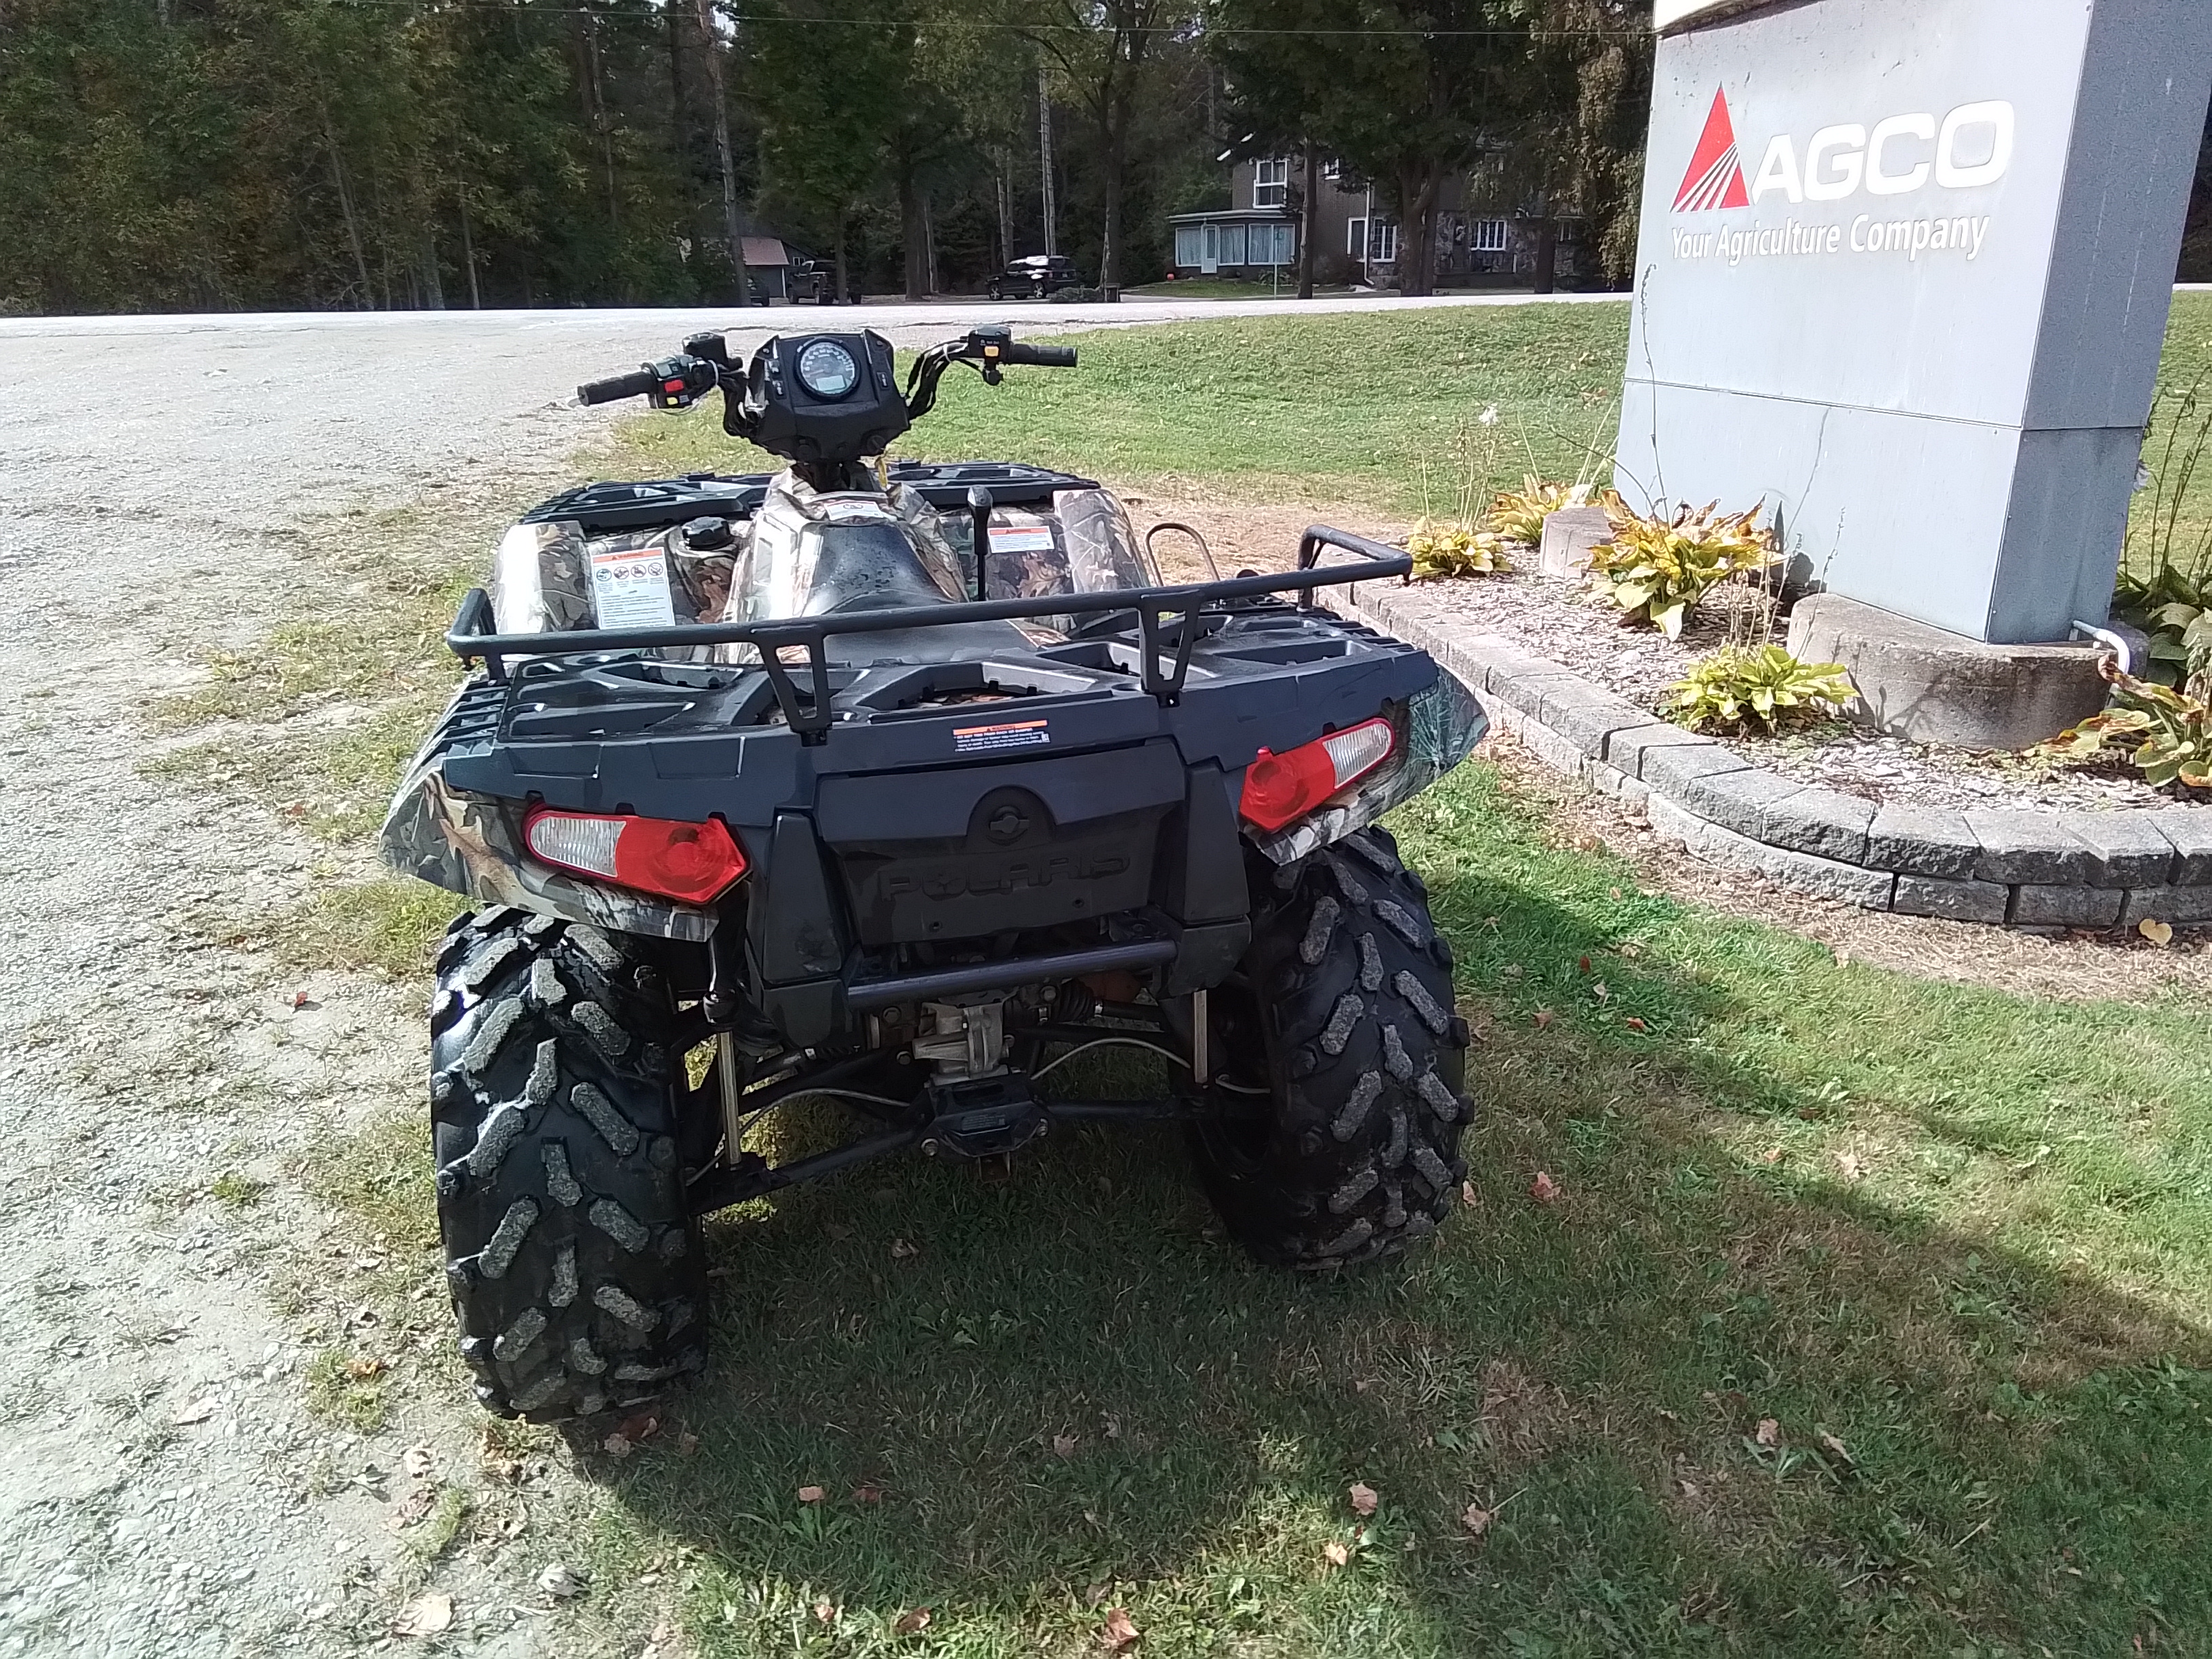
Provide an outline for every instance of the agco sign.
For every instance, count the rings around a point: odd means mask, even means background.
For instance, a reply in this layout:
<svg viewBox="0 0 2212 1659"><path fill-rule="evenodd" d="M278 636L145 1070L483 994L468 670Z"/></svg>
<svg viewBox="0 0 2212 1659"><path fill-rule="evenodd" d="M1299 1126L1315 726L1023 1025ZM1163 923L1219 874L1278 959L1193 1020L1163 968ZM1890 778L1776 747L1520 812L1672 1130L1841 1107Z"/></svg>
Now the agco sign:
<svg viewBox="0 0 2212 1659"><path fill-rule="evenodd" d="M1672 205L1677 216L1756 208L1772 197L1792 204L1841 202L1863 195L1880 198L1907 198L1929 189L1967 191L1995 184L2007 173L2014 153L2017 118L2010 101L1986 100L1959 104L1941 118L1924 112L1890 115L1869 125L1854 122L1823 126L1800 145L1788 131L1772 136L1747 185L1725 89L1718 89ZM1915 261L1926 253L1956 250L1970 261L1978 257L1990 226L1990 215L1885 213L1886 200L1848 222L1762 223L1708 232L1674 229L1670 235L1675 258L1718 258L1733 266L1749 258L1900 253Z"/></svg>

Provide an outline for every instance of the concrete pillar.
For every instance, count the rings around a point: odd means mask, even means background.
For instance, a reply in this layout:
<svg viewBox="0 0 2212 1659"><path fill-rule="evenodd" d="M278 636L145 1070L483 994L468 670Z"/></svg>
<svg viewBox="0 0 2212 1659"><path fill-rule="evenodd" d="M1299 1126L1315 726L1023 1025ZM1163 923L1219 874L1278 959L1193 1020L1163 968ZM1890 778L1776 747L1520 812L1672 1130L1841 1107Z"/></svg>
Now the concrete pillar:
<svg viewBox="0 0 2212 1659"><path fill-rule="evenodd" d="M2166 319L2183 220L2212 82L2212 0L1658 0L1659 45L1617 480L1632 501L1768 502L1799 571L1838 593L1978 641L2063 641L2074 621L2105 619Z"/></svg>

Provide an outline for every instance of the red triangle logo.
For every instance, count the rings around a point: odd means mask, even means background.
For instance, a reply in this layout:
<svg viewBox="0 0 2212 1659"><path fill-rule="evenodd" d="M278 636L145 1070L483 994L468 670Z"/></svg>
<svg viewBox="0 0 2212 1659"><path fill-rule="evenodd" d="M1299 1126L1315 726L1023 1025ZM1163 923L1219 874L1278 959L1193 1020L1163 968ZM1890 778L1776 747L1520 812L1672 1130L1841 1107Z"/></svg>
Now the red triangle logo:
<svg viewBox="0 0 2212 1659"><path fill-rule="evenodd" d="M1723 89L1717 89L1700 138L1674 203L1674 212L1747 207L1750 204L1730 114Z"/></svg>

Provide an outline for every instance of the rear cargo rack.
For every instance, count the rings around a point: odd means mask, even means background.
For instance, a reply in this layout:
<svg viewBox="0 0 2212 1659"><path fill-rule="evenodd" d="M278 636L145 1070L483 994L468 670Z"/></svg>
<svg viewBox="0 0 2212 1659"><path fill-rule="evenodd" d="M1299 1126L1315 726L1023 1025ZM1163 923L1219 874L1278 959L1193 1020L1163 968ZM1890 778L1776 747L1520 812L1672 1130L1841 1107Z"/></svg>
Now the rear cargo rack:
<svg viewBox="0 0 2212 1659"><path fill-rule="evenodd" d="M599 658L631 651L736 644L754 646L789 728L805 742L820 743L831 725L833 690L825 642L835 636L1057 616L1135 615L1141 644L1143 690L1167 705L1178 702L1205 615L1242 601L1297 592L1301 609L1311 609L1316 586L1402 578L1412 570L1411 557L1399 550L1328 526L1312 526L1301 537L1297 570L1285 573L1253 574L1197 584L1079 594L1060 594L858 611L826 617L756 622L504 635L495 632L491 602L483 588L471 589L445 639L450 649L466 661L482 660L494 682L510 683L506 659ZM787 651L804 651L807 684L802 689L782 655ZM1358 562L1321 566L1320 555L1329 547L1359 556Z"/></svg>

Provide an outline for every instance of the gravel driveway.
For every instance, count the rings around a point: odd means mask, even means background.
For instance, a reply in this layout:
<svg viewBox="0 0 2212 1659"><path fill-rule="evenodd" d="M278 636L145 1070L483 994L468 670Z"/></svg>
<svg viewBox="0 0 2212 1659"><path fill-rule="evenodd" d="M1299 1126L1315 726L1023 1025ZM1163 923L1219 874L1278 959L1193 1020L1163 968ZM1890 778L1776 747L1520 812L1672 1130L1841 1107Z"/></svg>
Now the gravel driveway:
<svg viewBox="0 0 2212 1659"><path fill-rule="evenodd" d="M273 814L224 807L142 775L146 699L195 681L199 653L261 638L317 574L315 523L349 508L406 505L442 484L518 506L562 480L560 464L610 417L563 402L579 379L619 371L731 313L571 313L0 321L0 782L7 807L0 869L8 983L0 1005L0 1654L346 1653L385 1637L412 1579L388 1524L410 1444L459 1466L481 1425L463 1401L410 1402L392 1428L363 1438L307 1415L301 1374L313 1356L271 1297L288 1273L341 1284L356 1249L299 1189L308 1154L419 1091L424 1038L413 992L362 976L288 977L270 959L213 944L192 923L295 905L328 870L330 854ZM533 1530L495 1568L472 1554L439 1569L460 1611L444 1644L509 1655L598 1644L530 1587L550 1547ZM781 326L870 323L908 345L955 332L980 313L954 307L775 313ZM1126 304L1116 324L1304 307ZM210 1194L217 1173L236 1166L272 1182L264 1200L238 1207ZM1098 324L1095 307L1006 307L1026 329Z"/></svg>

